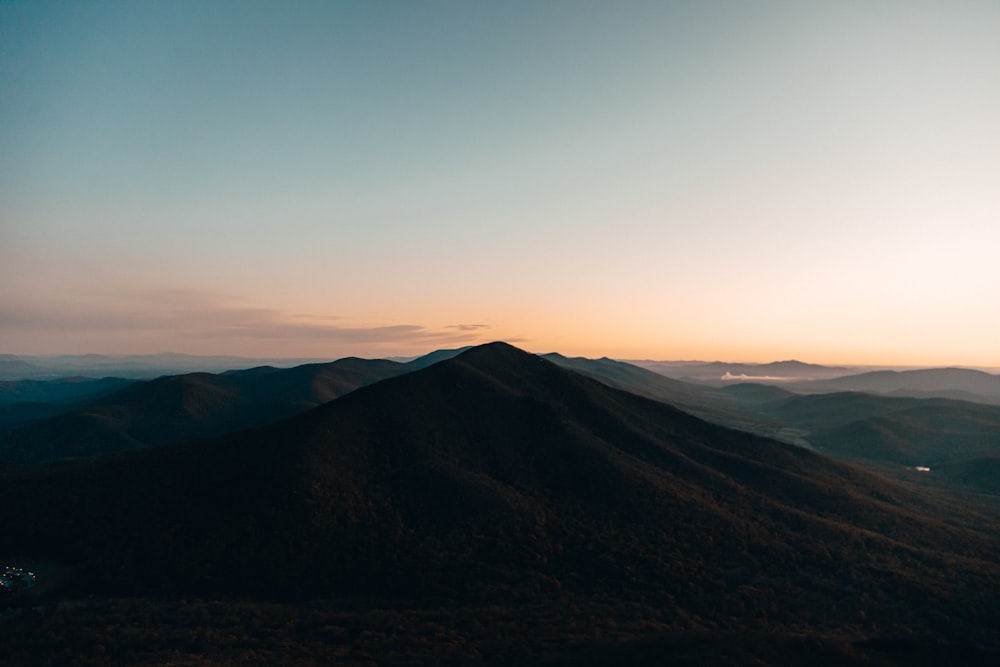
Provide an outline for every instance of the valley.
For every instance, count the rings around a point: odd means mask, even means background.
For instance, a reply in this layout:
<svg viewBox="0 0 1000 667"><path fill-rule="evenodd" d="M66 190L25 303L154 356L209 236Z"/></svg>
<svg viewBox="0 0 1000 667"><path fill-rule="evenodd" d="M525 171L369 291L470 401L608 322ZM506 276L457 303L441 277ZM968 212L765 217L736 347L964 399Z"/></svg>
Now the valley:
<svg viewBox="0 0 1000 667"><path fill-rule="evenodd" d="M722 641L738 662L764 659L767 664L890 664L906 658L986 664L999 655L1000 511L987 461L996 456L997 412L990 404L854 393L806 394L750 383L720 387L673 379L627 363L528 353L497 342L406 363L347 359L323 365L164 377L135 384L12 429L3 438L0 494L1 556L8 562L57 562L58 582L44 581L12 602L26 611L2 619L11 636L1 650L12 665L28 656L73 656L81 665L183 659L187 664L370 663L597 664L616 655L638 662L716 660Z"/></svg>

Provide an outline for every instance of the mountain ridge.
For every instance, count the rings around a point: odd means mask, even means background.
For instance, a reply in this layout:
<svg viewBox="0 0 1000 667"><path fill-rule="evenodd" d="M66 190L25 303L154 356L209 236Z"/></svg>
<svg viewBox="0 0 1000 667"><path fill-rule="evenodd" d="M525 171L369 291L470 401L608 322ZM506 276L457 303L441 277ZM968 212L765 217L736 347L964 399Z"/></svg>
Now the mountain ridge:
<svg viewBox="0 0 1000 667"><path fill-rule="evenodd" d="M20 465L37 465L62 459L87 458L111 455L121 451L165 445L195 438L218 436L227 432L257 426L292 415L351 391L364 384L407 371L405 366L388 361L346 358L322 364L309 364L285 369L266 366L217 374L203 372L164 376L144 382L134 383L66 412L20 426L11 432L0 436L0 461Z"/></svg>
<svg viewBox="0 0 1000 667"><path fill-rule="evenodd" d="M57 599L92 600L75 618L59 612L18 626L16 644L40 648L92 616L107 647L138 636L157 642L167 617L225 636L280 604L282 623L267 632L276 641L322 643L328 656L361 655L368 635L389 646L417 631L424 642L381 662L400 663L450 643L460 627L502 628L509 636L483 635L453 663L569 661L568 647L593 648L596 640L619 642L626 656L643 652L635 638L662 638L672 655L679 637L806 637L841 656L840 664L864 663L870 652L857 641L904 638L900 656L918 639L939 647L961 645L988 657L1000 651L996 620L1000 617L999 510L897 482L797 447L718 426L656 401L622 391L509 346L489 345L358 389L310 410L263 426L210 439L130 452L102 461L65 463L29 471L0 472L1 559L67 563L71 567ZM221 625L203 612L207 603L236 619ZM122 599L136 611L114 621ZM747 645L738 655L761 657Z"/></svg>

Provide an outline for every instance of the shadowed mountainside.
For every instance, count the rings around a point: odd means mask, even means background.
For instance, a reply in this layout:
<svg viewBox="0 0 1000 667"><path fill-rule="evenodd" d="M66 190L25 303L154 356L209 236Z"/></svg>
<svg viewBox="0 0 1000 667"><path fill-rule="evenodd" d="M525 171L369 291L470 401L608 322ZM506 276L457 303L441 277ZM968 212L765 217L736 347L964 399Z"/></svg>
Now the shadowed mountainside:
<svg viewBox="0 0 1000 667"><path fill-rule="evenodd" d="M28 380L0 381L0 433L11 430L27 422L47 418L71 410L76 406L95 400L127 385L133 381L119 378L90 379L86 378L64 378L57 380Z"/></svg>
<svg viewBox="0 0 1000 667"><path fill-rule="evenodd" d="M725 393L739 393L761 417L797 430L806 443L829 455L861 461L888 462L912 467L951 463L956 464L983 456L1000 456L1000 406L938 398L919 398L851 392L809 395L771 394L770 388L748 385L726 388ZM974 479L965 474L946 477L951 483L961 485L961 479ZM974 488L984 488L980 482Z"/></svg>
<svg viewBox="0 0 1000 667"><path fill-rule="evenodd" d="M418 370L434 364L454 357L470 349L469 345L464 347L451 349L443 349L434 351L406 362L407 367L413 370Z"/></svg>
<svg viewBox="0 0 1000 667"><path fill-rule="evenodd" d="M609 386L667 403L708 421L733 428L740 428L754 432L773 430L773 426L763 415L751 416L745 412L745 403L723 391L698 384L673 379L636 365L607 358L591 359L576 357L567 357L557 353L550 353L541 356L557 365L591 377Z"/></svg>
<svg viewBox="0 0 1000 667"><path fill-rule="evenodd" d="M808 440L824 451L847 457L887 461L912 466L925 466L971 459L985 455L1000 456L1000 407L953 401L935 401L930 403L867 418L811 434Z"/></svg>
<svg viewBox="0 0 1000 667"><path fill-rule="evenodd" d="M790 395L760 404L760 409L768 415L811 431L819 431L844 426L854 422L921 407L968 407L972 404L944 399L922 399L907 397L892 397L860 392L836 392L827 394Z"/></svg>
<svg viewBox="0 0 1000 667"><path fill-rule="evenodd" d="M120 378L109 377L98 379L79 377L70 377L56 380L20 380L0 381L0 405L10 405L22 403L65 403L91 399L110 393L131 383L133 381Z"/></svg>
<svg viewBox="0 0 1000 667"><path fill-rule="evenodd" d="M1000 496L1000 455L995 454L987 456L974 457L958 461L950 461L934 467L933 474L949 483L978 491L985 494L996 496ZM999 446L992 451L996 452Z"/></svg>
<svg viewBox="0 0 1000 667"><path fill-rule="evenodd" d="M1000 533L994 517L791 446L710 424L661 403L612 389L504 344L490 344L413 373L372 384L289 420L224 438L132 453L113 460L5 475L0 490L0 516L8 556L76 562L79 575L71 590L101 595L230 595L277 599L329 597L350 598L355 606L492 604L493 615L513 604L540 610L547 604L599 604L614 618L655 617L657 632L670 628L746 630L905 636L997 648Z"/></svg>
<svg viewBox="0 0 1000 667"><path fill-rule="evenodd" d="M209 437L264 424L301 412L373 382L406 372L407 366L389 361L346 358L326 364L310 364L287 369L262 367L219 374L199 373L163 377L145 382L139 382L68 412L20 427L0 439L0 463L31 465L67 459L91 459L129 450L175 443L191 439Z"/></svg>

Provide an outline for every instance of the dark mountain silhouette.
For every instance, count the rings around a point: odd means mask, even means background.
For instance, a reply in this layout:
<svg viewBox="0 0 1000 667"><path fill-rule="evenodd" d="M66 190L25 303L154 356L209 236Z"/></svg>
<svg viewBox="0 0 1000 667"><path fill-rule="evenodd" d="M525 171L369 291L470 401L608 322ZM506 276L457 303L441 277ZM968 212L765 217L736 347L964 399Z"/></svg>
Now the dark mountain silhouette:
<svg viewBox="0 0 1000 667"><path fill-rule="evenodd" d="M97 379L78 377L71 377L54 380L28 380L0 381L0 405L8 405L20 403L30 403L67 402L91 399L104 395L131 383L131 380L109 377Z"/></svg>
<svg viewBox="0 0 1000 667"><path fill-rule="evenodd" d="M99 595L235 596L240 599L340 598L357 621L314 620L303 606L280 636L357 646L365 634L327 630L345 623L378 624L389 645L434 613L439 640L447 643L451 626L464 637L485 635L453 662L526 662L567 643L689 632L801 636L900 639L908 651L916 638L946 648L956 642L989 655L1000 646L1000 564L996 561L1000 536L994 508L972 509L942 495L904 486L805 450L708 423L664 404L614 389L499 342L474 348L430 367L369 385L288 420L218 439L136 452L111 460L4 475L0 480L0 518L7 556L76 562L78 576L69 591ZM439 610L380 617L384 608ZM18 625L30 638L41 631ZM93 613L107 619L107 604Z"/></svg>
<svg viewBox="0 0 1000 667"><path fill-rule="evenodd" d="M0 433L4 433L27 422L47 418L71 410L76 406L97 399L131 383L131 381L119 378L90 379L84 378L66 378L57 380L30 380L0 381Z"/></svg>
<svg viewBox="0 0 1000 667"><path fill-rule="evenodd" d="M172 353L133 355L112 355L90 354L33 356L0 355L0 379L10 380L31 379L56 379L81 376L90 378L111 377L120 377L132 379L152 379L163 375L196 372L220 372L268 364L286 367L319 362L314 359L256 359L233 356L207 356Z"/></svg>
<svg viewBox="0 0 1000 667"><path fill-rule="evenodd" d="M263 367L220 374L196 373L164 377L132 385L66 413L26 425L0 438L0 463L31 465L67 459L90 459L128 450L175 443L191 439L209 437L263 424L292 415L333 399L366 384L408 371L406 366L389 361L346 358L331 363L305 365L287 369Z"/></svg>
<svg viewBox="0 0 1000 667"><path fill-rule="evenodd" d="M550 353L541 356L559 366L584 374L612 387L667 403L709 421L732 427L746 426L749 422L748 417L741 409L739 402L730 401L716 390L703 385L676 380L632 364L607 358L593 359L578 357L570 358L557 353Z"/></svg>
<svg viewBox="0 0 1000 667"><path fill-rule="evenodd" d="M934 396L990 403L1000 403L1000 376L976 370L959 368L940 368L903 371L878 371L795 385L790 388L811 393L820 393L842 391L855 391L916 397Z"/></svg>
<svg viewBox="0 0 1000 667"><path fill-rule="evenodd" d="M407 366L412 370L416 370L427 367L444 360L452 358L470 349L470 345L461 348L437 350L422 356L418 357L407 362Z"/></svg>
<svg viewBox="0 0 1000 667"><path fill-rule="evenodd" d="M750 382L740 382L727 385L717 392L731 401L735 401L744 405L758 407L766 403L772 403L796 396L794 393L773 385Z"/></svg>
<svg viewBox="0 0 1000 667"><path fill-rule="evenodd" d="M988 456L974 457L963 460L946 462L935 466L932 470L932 476L947 483L971 489L994 496L1000 496L1000 454L996 453ZM1000 450L999 446L992 449L995 453Z"/></svg>

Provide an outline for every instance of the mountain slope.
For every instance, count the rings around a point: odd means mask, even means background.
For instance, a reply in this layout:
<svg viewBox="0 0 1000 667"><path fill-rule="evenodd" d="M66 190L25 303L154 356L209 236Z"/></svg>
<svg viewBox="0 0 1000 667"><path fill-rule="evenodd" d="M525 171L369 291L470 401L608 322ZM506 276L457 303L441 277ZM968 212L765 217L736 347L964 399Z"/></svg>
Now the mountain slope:
<svg viewBox="0 0 1000 667"><path fill-rule="evenodd" d="M806 627L813 631L905 631L993 646L998 640L1000 573L996 519L797 448L709 424L663 404L615 390L504 344L481 346L423 370L373 384L289 420L221 439L141 452L109 461L6 476L0 486L0 524L21 555L77 561L83 573L76 590L105 595L152 593L281 597L346 597L382 604L476 600L499 604L563 596L615 600L615 605L636 605L666 622L701 628Z"/></svg>
<svg viewBox="0 0 1000 667"><path fill-rule="evenodd" d="M612 387L669 404L713 423L765 435L773 434L778 428L774 421L756 411L747 412L756 406L730 391L731 387L720 390L703 385L673 379L639 366L607 358L589 359L578 357L569 358L557 353L550 353L541 356L559 366L586 375Z"/></svg>
<svg viewBox="0 0 1000 667"><path fill-rule="evenodd" d="M118 452L220 435L227 432L257 426L298 413L342 395L366 384L408 371L406 366L389 361L347 358L325 364L310 364L287 369L263 367L220 374L198 373L163 377L145 382L139 382L71 411L24 426L0 438L0 463L32 465L67 459L86 459L111 455Z"/></svg>
<svg viewBox="0 0 1000 667"><path fill-rule="evenodd" d="M834 393L803 395L792 395L762 404L760 409L773 418L782 420L801 428L813 431L823 430L843 426L858 421L916 408L946 405L966 406L970 404L938 399L922 399L907 397L892 397L860 392L835 392Z"/></svg>
<svg viewBox="0 0 1000 667"><path fill-rule="evenodd" d="M1000 407L955 401L931 400L922 405L858 420L845 425L818 431L809 436L809 440L824 451L841 456L898 463L910 466L925 466L948 462L955 462L983 456L1000 456Z"/></svg>
<svg viewBox="0 0 1000 667"><path fill-rule="evenodd" d="M119 378L107 377L100 379L94 379L78 377L71 377L54 380L28 380L0 381L0 406L22 403L66 403L91 399L110 393L131 383L132 381Z"/></svg>
<svg viewBox="0 0 1000 667"><path fill-rule="evenodd" d="M470 349L469 345L461 348L437 350L406 362L406 365L412 370L418 370L434 364L454 357Z"/></svg>

